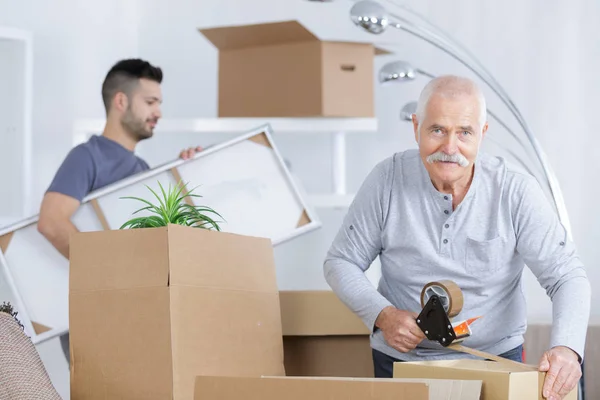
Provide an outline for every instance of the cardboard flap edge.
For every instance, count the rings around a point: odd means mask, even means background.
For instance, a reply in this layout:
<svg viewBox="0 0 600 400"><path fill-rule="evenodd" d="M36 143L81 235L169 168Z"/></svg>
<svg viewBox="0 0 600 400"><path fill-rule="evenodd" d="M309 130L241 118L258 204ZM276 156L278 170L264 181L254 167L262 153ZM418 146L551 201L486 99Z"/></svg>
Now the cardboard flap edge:
<svg viewBox="0 0 600 400"><path fill-rule="evenodd" d="M280 296L283 336L320 336L343 335L369 335L369 331L360 318L353 313L336 295L333 291L281 291Z"/></svg>
<svg viewBox="0 0 600 400"><path fill-rule="evenodd" d="M297 20L285 20L281 21L276 21L243 25L228 25L204 28L198 28L198 31L219 50L224 50L239 49L251 47L271 45L305 41L319 41L318 37Z"/></svg>

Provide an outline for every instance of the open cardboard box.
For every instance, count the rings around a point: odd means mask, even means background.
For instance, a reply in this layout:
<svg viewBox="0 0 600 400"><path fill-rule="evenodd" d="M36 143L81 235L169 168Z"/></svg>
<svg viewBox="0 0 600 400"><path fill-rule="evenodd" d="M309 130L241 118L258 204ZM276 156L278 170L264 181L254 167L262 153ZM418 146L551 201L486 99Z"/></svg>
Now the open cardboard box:
<svg viewBox="0 0 600 400"><path fill-rule="evenodd" d="M538 371L536 366L531 365L480 360L463 359L461 360L427 361L417 362L400 362L394 363L393 378L416 379L454 379L477 380L482 382L481 400L517 400L526 399L539 400L543 399L542 390L545 374ZM564 400L577 400L577 388L564 398Z"/></svg>
<svg viewBox="0 0 600 400"><path fill-rule="evenodd" d="M195 377L199 375L229 375L237 376L284 375L282 338L278 290L276 282L272 243L267 239L174 225L158 228L81 232L73 235L70 244L70 303L71 399L142 399L189 400L193 398Z"/></svg>
<svg viewBox="0 0 600 400"><path fill-rule="evenodd" d="M200 376L196 378L195 395L195 400L236 400L240 399L251 400L356 400L480 400L481 381L473 380L406 379L344 378L252 377L228 377Z"/></svg>
<svg viewBox="0 0 600 400"><path fill-rule="evenodd" d="M299 21L289 20L255 24L223 26L202 28L198 31L219 50L218 80L218 117L374 117L374 88L373 77L375 55L388 53L370 43L330 41L322 40Z"/></svg>

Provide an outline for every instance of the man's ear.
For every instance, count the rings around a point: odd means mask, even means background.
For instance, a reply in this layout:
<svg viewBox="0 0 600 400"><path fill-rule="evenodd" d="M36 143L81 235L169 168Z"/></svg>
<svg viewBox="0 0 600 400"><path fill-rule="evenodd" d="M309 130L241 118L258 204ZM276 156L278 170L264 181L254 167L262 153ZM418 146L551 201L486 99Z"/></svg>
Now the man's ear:
<svg viewBox="0 0 600 400"><path fill-rule="evenodd" d="M114 97L113 102L114 108L120 112L125 112L128 108L128 98L126 94L122 92L117 92Z"/></svg>
<svg viewBox="0 0 600 400"><path fill-rule="evenodd" d="M484 125L484 126L482 130L482 139L484 138L486 133L488 129L488 123L487 121Z"/></svg>
<svg viewBox="0 0 600 400"><path fill-rule="evenodd" d="M418 122L416 114L412 114L411 118L412 118L413 127L414 131L414 136L417 143L419 143L419 122Z"/></svg>

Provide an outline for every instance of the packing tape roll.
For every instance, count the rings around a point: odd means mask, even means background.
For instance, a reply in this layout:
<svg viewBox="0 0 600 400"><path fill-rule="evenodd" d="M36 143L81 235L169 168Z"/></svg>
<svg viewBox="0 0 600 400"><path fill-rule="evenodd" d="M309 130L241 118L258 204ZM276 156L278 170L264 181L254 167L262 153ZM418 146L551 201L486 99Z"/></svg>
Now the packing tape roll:
<svg viewBox="0 0 600 400"><path fill-rule="evenodd" d="M431 282L424 286L421 293L421 307L423 308L431 296L434 294L438 295L441 299L445 310L449 318L452 318L460 313L463 306L464 300L462 292L458 285L452 281L448 280L443 280L441 281Z"/></svg>

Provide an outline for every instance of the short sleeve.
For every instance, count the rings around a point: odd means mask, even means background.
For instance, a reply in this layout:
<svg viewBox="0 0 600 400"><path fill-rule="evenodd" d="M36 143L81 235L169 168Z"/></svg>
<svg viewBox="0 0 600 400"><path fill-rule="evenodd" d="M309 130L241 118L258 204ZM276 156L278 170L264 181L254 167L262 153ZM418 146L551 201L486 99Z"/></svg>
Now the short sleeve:
<svg viewBox="0 0 600 400"><path fill-rule="evenodd" d="M50 185L46 192L57 192L74 198L81 202L86 195L90 192L93 186L95 171L95 167L90 152L80 144L71 150L57 171Z"/></svg>

